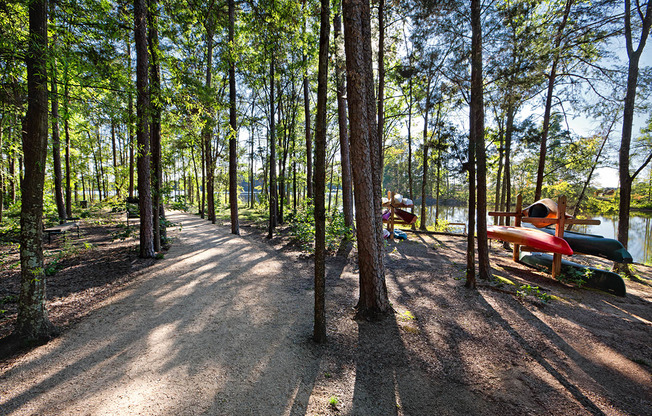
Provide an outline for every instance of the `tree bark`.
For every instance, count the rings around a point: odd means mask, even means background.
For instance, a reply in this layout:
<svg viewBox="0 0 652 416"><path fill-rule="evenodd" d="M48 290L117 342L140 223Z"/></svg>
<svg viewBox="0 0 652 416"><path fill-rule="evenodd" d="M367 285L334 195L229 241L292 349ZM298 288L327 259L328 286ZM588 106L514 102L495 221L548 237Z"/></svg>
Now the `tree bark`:
<svg viewBox="0 0 652 416"><path fill-rule="evenodd" d="M412 139L411 134L412 116L412 112L413 100L412 91L413 85L412 76L410 76L409 81L408 109L407 135L408 153L408 179L409 197L413 199L417 199L414 196L413 180L412 171ZM412 230L416 229L415 228L415 224L412 224ZM410 211L414 212L414 205Z"/></svg>
<svg viewBox="0 0 652 416"><path fill-rule="evenodd" d="M134 144L133 101L133 96L130 90L128 94L127 120L129 136L129 186L128 193L130 198L134 198L134 169L135 165L134 160ZM132 71L131 50L131 43L129 39L126 40L127 51L128 73L130 80L131 78Z"/></svg>
<svg viewBox="0 0 652 416"><path fill-rule="evenodd" d="M502 120L498 120L499 137L498 152L498 166L496 176L496 186L494 206L494 211L500 211L500 204L502 192L502 177L503 173L504 151L504 124ZM501 217L494 217L494 224L496 224L498 220L499 222ZM498 115L496 118L498 119Z"/></svg>
<svg viewBox="0 0 652 416"><path fill-rule="evenodd" d="M315 236L315 269L314 282L315 286L314 323L313 340L318 343L326 342L325 293L325 218L325 202L326 134L327 122L326 117L327 99L328 63L330 24L330 13L329 0L321 0L321 10L318 75L317 109L315 133L315 194L314 198Z"/></svg>
<svg viewBox="0 0 652 416"><path fill-rule="evenodd" d="M3 221L3 217L5 190L5 175L3 163L4 155L2 151L3 137L4 130L2 121L4 121L4 115L0 120L0 225ZM3 116L4 114L4 104L3 106Z"/></svg>
<svg viewBox="0 0 652 416"><path fill-rule="evenodd" d="M307 55L304 51L303 59L304 71L303 83L304 101L305 127L306 155L306 180L307 198L312 199L313 197L313 187L312 144L311 131L310 108L310 92L308 74L308 68ZM304 15L304 37L307 23ZM306 2L307 1L303 0L303 7L305 10Z"/></svg>
<svg viewBox="0 0 652 416"><path fill-rule="evenodd" d="M428 170L428 152L429 148L428 135L428 119L431 103L430 87L432 78L428 77L426 88L426 99L424 119L423 146L422 180L421 195L421 216L419 229L423 231L427 230L426 201L427 180Z"/></svg>
<svg viewBox="0 0 652 416"><path fill-rule="evenodd" d="M52 123L52 141L53 167L55 191L55 200L60 223L63 223L68 217L64 200L63 189L62 185L63 179L61 165L60 135L59 128L59 105L56 60L56 51L51 58L51 66L52 70L50 75L51 87L50 95ZM50 19L51 23L54 24L54 3L50 3L51 12ZM57 42L57 36L55 35L52 40L52 47L55 47Z"/></svg>
<svg viewBox="0 0 652 416"><path fill-rule="evenodd" d="M478 256L478 270L480 279L487 280L491 278L487 232L487 174L484 129L483 77L482 72L482 40L481 9L480 0L472 0L471 13L472 33L471 92L470 115L474 121L470 123L472 127L471 134L476 147L477 173L477 234ZM471 227L468 233L472 233Z"/></svg>
<svg viewBox="0 0 652 416"><path fill-rule="evenodd" d="M21 280L17 319L14 331L15 337L24 342L45 342L56 331L49 320L45 305L46 291L46 277L44 273L44 260L42 246L43 225L42 221L43 207L43 189L44 185L48 127L47 66L46 60L47 48L47 2L43 0L29 1L29 39L26 57L28 92L28 107L24 125L24 132L22 137L25 166L25 174L21 188L21 242L20 246Z"/></svg>
<svg viewBox="0 0 652 416"><path fill-rule="evenodd" d="M137 120L136 133L138 148L137 159L138 181L138 195L140 218L140 258L154 258L154 237L152 212L150 157L149 115L150 105L148 86L148 68L149 64L147 38L147 8L144 0L134 0L135 32L136 55L137 59L136 67L137 79Z"/></svg>
<svg viewBox="0 0 652 416"><path fill-rule="evenodd" d="M237 132L236 99L235 60L234 62L233 52L229 61L229 88L230 110L229 153L229 192L231 224L231 234L240 235L238 213L238 193L237 191L238 181ZM233 46L234 42L235 8L235 4L234 0L228 0L229 24L229 44Z"/></svg>
<svg viewBox="0 0 652 416"><path fill-rule="evenodd" d="M151 58L149 69L150 81L150 93L152 98L151 109L152 114L151 119L151 134L150 138L151 150L151 172L152 206L154 249L157 253L161 251L161 245L162 235L166 233L161 230L162 204L161 192L162 182L161 151L161 120L162 104L160 74L160 56L158 32L158 7L157 0L148 0L149 11L148 16L148 45Z"/></svg>
<svg viewBox="0 0 652 416"><path fill-rule="evenodd" d="M69 120L70 116L69 111L69 85L68 64L67 60L64 64L64 118L65 150L66 181L66 193L65 198L66 212L68 216L72 216L72 203L71 178L72 174L71 170L70 149L71 151L70 135Z"/></svg>
<svg viewBox="0 0 652 416"><path fill-rule="evenodd" d="M272 238L277 224L277 189L276 166L276 145L275 122L275 97L274 93L275 65L275 58L274 51L271 51L270 68L270 118L269 123L270 127L269 134L269 140L270 156L269 163L269 221L268 238Z"/></svg>
<svg viewBox="0 0 652 416"><path fill-rule="evenodd" d="M215 210L215 193L214 184L215 162L213 159L212 141L213 129L213 121L212 110L209 110L209 114L207 115L203 129L203 166L205 166L205 177L207 218L213 223L216 223ZM209 16L206 23L206 44L207 50L206 61L207 59L205 88L209 92L212 82L212 68L214 25L213 18Z"/></svg>
<svg viewBox="0 0 652 416"><path fill-rule="evenodd" d="M250 204L249 204L252 209L255 207L255 199L254 190L255 186L254 171L254 134L255 130L253 120L254 120L255 100L255 94L252 100L251 115L251 121L250 138L251 140L250 157Z"/></svg>
<svg viewBox="0 0 652 416"><path fill-rule="evenodd" d="M620 187L618 239L627 249L629 230L629 213L631 201L631 191L633 178L629 171L631 142L639 68L639 61L648 37L652 20L652 2L648 2L645 15L643 15L638 2L636 3L637 13L642 19L642 28L638 46L635 50L632 37L631 12L631 0L625 0L625 31L627 51L629 59L627 85L624 107L621 144L619 152L619 171ZM624 265L619 268L629 272L628 266Z"/></svg>
<svg viewBox="0 0 652 416"><path fill-rule="evenodd" d="M347 125L346 106L346 86L345 61L341 50L337 47L335 66L338 113L338 119L340 146L340 154L342 173L342 195L344 222L347 227L353 227L353 202L351 168L350 149ZM338 10L334 20L334 37L336 42L341 35L342 25L340 10Z"/></svg>
<svg viewBox="0 0 652 416"><path fill-rule="evenodd" d="M346 59L347 71L347 87L349 110L351 157L352 163L361 168L352 170L355 188L354 192L356 211L356 227L359 255L360 297L357 305L358 317L369 319L379 318L392 311L388 300L384 272L381 206L378 200L380 196L380 161L378 146L371 48L370 4L368 0L343 0L343 11Z"/></svg>
<svg viewBox="0 0 652 416"><path fill-rule="evenodd" d="M118 180L119 176L118 168L117 155L116 130L115 132L116 127L115 121L111 120L111 133L112 145L113 167L114 182L115 192L116 198L120 198L120 184Z"/></svg>
<svg viewBox="0 0 652 416"><path fill-rule="evenodd" d="M503 186L504 191L502 198L503 205L502 205L504 212L509 212L511 209L511 148L515 114L516 112L514 106L509 105L508 108L505 131L505 144L504 163ZM505 220L509 222L509 219Z"/></svg>
<svg viewBox="0 0 652 416"><path fill-rule="evenodd" d="M535 189L535 201L541 199L544 172L545 168L545 162L547 150L547 140L549 129L551 115L552 99L560 56L560 52L555 52L550 73L548 76L548 84L542 131L539 160L537 172L537 179ZM561 44L563 37L563 32L567 23L571 8L574 0L567 0L562 21L558 28L555 38L554 49L558 50Z"/></svg>
<svg viewBox="0 0 652 416"><path fill-rule="evenodd" d="M385 9L385 0L378 0L378 82L378 134L380 158L380 162L381 170L384 166L384 99L385 77L384 57L385 37L385 25L384 21ZM382 179L382 171L381 172L381 181Z"/></svg>

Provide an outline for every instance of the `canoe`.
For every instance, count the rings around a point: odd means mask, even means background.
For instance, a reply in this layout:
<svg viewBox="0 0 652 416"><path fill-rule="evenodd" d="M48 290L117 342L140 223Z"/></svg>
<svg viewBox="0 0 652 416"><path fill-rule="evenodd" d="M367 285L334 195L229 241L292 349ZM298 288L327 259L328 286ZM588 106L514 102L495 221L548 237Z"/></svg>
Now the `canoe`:
<svg viewBox="0 0 652 416"><path fill-rule="evenodd" d="M600 290L619 296L626 296L626 288L622 277L615 273L609 271L586 266L566 260L562 260L561 267L561 274L569 277L572 279L574 275L580 274L585 282L583 286ZM552 268L553 255L541 253L521 253L518 259L523 263L536 268L541 268L550 272Z"/></svg>
<svg viewBox="0 0 652 416"><path fill-rule="evenodd" d="M558 215L558 205L554 200L547 198L535 202L524 209L521 212L524 217L557 219ZM546 227L555 223L555 221L547 223L542 222L535 225L538 228ZM571 218L573 217L567 214L564 216L567 218Z"/></svg>
<svg viewBox="0 0 652 416"><path fill-rule="evenodd" d="M579 253L601 257L619 263L633 263L633 259L631 255L623 245L617 240L596 235L592 235L569 231L565 231L563 237L575 253ZM554 235L555 231L549 228L544 228L540 230L549 234Z"/></svg>
<svg viewBox="0 0 652 416"><path fill-rule="evenodd" d="M396 215L397 216L407 224L414 224L417 220L417 215L411 213L398 208L394 210Z"/></svg>
<svg viewBox="0 0 652 416"><path fill-rule="evenodd" d="M566 255L572 255L573 251L565 240L536 229L520 227L506 226L493 226L487 226L487 234L489 239L496 239L530 247L536 250L558 253Z"/></svg>

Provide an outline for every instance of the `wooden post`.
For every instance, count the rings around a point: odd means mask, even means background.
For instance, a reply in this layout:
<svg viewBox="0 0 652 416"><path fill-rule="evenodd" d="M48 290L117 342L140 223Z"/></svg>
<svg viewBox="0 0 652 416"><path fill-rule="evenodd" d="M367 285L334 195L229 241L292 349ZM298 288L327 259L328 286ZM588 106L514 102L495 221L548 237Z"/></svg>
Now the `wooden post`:
<svg viewBox="0 0 652 416"><path fill-rule="evenodd" d="M555 227L555 236L563 239L565 225L566 215L566 196L563 195L558 198L558 210L557 221ZM556 278L560 275L562 255L558 253L553 254L552 272L552 277Z"/></svg>
<svg viewBox="0 0 652 416"><path fill-rule="evenodd" d="M521 227L522 207L522 195L519 193L516 200L515 214L514 227ZM520 245L514 244L513 247L513 261L517 262L519 261L519 257ZM508 226L510 222L509 217L506 220Z"/></svg>
<svg viewBox="0 0 652 416"><path fill-rule="evenodd" d="M390 234L389 238L390 240L394 240L394 219L395 209L393 203L394 194L392 191L388 191L389 205L390 216L389 217L389 230Z"/></svg>

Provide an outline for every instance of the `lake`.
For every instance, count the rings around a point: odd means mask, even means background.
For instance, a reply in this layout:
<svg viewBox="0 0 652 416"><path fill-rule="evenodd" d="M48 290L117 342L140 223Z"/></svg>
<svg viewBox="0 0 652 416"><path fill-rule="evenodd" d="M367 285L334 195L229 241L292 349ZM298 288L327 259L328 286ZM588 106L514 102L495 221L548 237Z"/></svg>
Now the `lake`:
<svg viewBox="0 0 652 416"><path fill-rule="evenodd" d="M652 218L648 215L641 213L630 213L630 217L628 250L636 263L652 263ZM617 234L618 220L618 216L606 216L596 215L589 218L601 220L601 225L590 225L575 226L573 230L589 234L593 234L616 239ZM467 223L468 211L467 207L462 207L440 206L440 218L452 222L458 222ZM428 206L426 209L429 220L428 225L434 224L435 210L435 206ZM415 214L420 215L420 206L415 206ZM488 224L493 224L493 220L490 218Z"/></svg>

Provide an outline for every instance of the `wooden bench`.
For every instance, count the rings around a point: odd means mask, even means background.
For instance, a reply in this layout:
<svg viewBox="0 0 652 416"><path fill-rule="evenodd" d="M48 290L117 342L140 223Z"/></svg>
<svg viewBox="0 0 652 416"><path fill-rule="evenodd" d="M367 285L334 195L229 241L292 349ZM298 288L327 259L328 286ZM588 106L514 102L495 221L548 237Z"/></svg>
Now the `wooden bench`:
<svg viewBox="0 0 652 416"><path fill-rule="evenodd" d="M79 224L76 222L69 222L52 227L47 228L44 230L48 235L48 243L51 243L51 236L54 234L61 235L59 234L64 234L74 228L77 228L78 239L80 235L79 232Z"/></svg>

